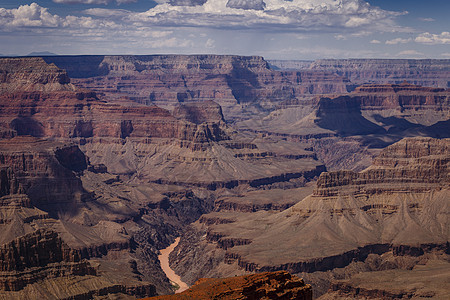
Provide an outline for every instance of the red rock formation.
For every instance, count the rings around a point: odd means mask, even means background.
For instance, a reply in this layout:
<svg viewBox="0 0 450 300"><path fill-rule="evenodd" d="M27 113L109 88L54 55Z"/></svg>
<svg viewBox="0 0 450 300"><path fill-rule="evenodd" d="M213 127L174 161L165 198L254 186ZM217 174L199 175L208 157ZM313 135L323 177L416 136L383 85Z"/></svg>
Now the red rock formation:
<svg viewBox="0 0 450 300"><path fill-rule="evenodd" d="M0 104L2 108L2 113L0 117L0 127L13 129L17 135L29 135L41 137L85 138L94 137L106 137L125 138L129 136L134 137L145 137L174 138L199 142L224 139L225 136L218 123L196 125L190 122L176 119L168 111L155 106L151 107L124 107L99 101L92 92L54 92L48 93L34 92L24 93L13 94L5 93L0 94Z"/></svg>
<svg viewBox="0 0 450 300"><path fill-rule="evenodd" d="M199 280L189 289L179 294L173 295L153 297L147 299L158 299L162 300L167 299L214 299L283 299L312 299L312 293L311 286L303 282L303 280L284 271L278 272L264 273L227 278L204 278Z"/></svg>
<svg viewBox="0 0 450 300"><path fill-rule="evenodd" d="M74 86L69 84L70 80L66 72L53 65L48 64L41 58L34 57L30 58L2 58L0 65L0 92L10 92L37 91L75 90Z"/></svg>
<svg viewBox="0 0 450 300"><path fill-rule="evenodd" d="M398 85L363 85L350 94L333 98L320 98L314 123L323 128L345 135L388 134L386 133L438 137L448 137L449 124L448 117L448 112L450 105L450 91L444 89L423 87L405 83Z"/></svg>
<svg viewBox="0 0 450 300"><path fill-rule="evenodd" d="M450 148L448 139L444 140L438 140L427 138L418 138L416 139L406 139L387 147L374 159L371 167L364 171L359 173L348 171L326 172L322 173L317 183L317 187L313 194L317 196L335 196L345 191L342 189L352 189L354 193L381 193L389 191L415 191L420 192L444 188L449 184L448 169Z"/></svg>
<svg viewBox="0 0 450 300"><path fill-rule="evenodd" d="M176 106L172 114L175 117L182 120L186 120L196 124L206 123L207 122L212 123L216 122L225 121L223 116L221 107L216 103L212 101L206 101L202 102L196 102L183 104Z"/></svg>
<svg viewBox="0 0 450 300"><path fill-rule="evenodd" d="M87 159L77 146L69 145L46 141L42 141L32 137L17 137L12 139L0 141L0 158L1 174L0 181L1 189L0 196L20 194L27 194L31 200L31 205L52 212L58 211L60 209L69 209L78 201L87 196L82 187L81 182L73 173L86 169L87 165Z"/></svg>
<svg viewBox="0 0 450 300"><path fill-rule="evenodd" d="M450 91L440 88L432 88L409 84L405 82L401 84L365 85L359 87L352 93L352 97L358 99L362 109L375 109L378 107L386 109L393 108L397 108L406 109L410 108L419 109L446 109L450 104Z"/></svg>
<svg viewBox="0 0 450 300"><path fill-rule="evenodd" d="M27 285L46 278L74 275L95 275L96 271L85 261L80 260L79 255L73 255L73 251L59 238L56 232L45 229L41 229L34 232L18 238L0 247L0 290L15 291L22 289Z"/></svg>

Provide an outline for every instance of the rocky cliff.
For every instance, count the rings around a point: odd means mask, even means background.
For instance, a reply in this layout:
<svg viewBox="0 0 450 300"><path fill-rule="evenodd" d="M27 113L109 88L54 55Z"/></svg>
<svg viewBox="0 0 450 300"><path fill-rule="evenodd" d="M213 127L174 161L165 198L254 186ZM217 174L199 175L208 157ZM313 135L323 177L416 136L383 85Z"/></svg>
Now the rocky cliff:
<svg viewBox="0 0 450 300"><path fill-rule="evenodd" d="M384 84L399 84L406 80L409 83L423 86L447 88L450 87L449 77L450 71L450 60L446 59L321 59L312 62L296 61L269 61L270 64L281 69L302 70L314 70L329 71L349 79L352 83L359 84L371 83Z"/></svg>
<svg viewBox="0 0 450 300"><path fill-rule="evenodd" d="M176 295L152 297L148 299L200 299L292 299L312 299L312 293L311 286L303 282L303 280L286 272L280 271L279 272L265 273L227 278L220 278L216 279L210 278L203 278L199 280L188 290Z"/></svg>
<svg viewBox="0 0 450 300"><path fill-rule="evenodd" d="M450 128L449 119L450 94L448 90L436 88L429 88L403 83L399 85L364 85L359 87L347 96L340 96L336 98L322 98L319 102L315 123L324 128L346 135L374 134L379 133L398 137L415 135L436 137L440 138L447 137Z"/></svg>
<svg viewBox="0 0 450 300"><path fill-rule="evenodd" d="M70 79L66 72L52 64L47 64L42 58L35 57L31 58L2 58L0 65L0 93L8 92L39 91L73 90L76 88L70 84Z"/></svg>
<svg viewBox="0 0 450 300"><path fill-rule="evenodd" d="M4 93L0 94L0 102L3 108L0 120L0 126L15 131L15 135L30 135L40 137L78 138L103 137L125 138L129 136L139 137L173 138L198 142L204 142L210 139L215 140L225 139L224 134L218 123L198 125L187 121L175 119L168 111L154 106L141 108L133 107L126 107L105 103L98 100L93 92L55 92L51 93L31 92L21 92L12 94Z"/></svg>
<svg viewBox="0 0 450 300"><path fill-rule="evenodd" d="M448 169L450 147L448 139L440 140L421 138L414 139L405 139L386 148L373 161L372 166L360 173L348 171L328 172L321 174L317 183L317 187L313 194L316 196L338 196L339 194L346 193L344 189L364 189L363 193L374 194L397 191L424 192L436 189L438 190L445 189L449 182ZM351 193L359 194L363 191L355 190Z"/></svg>
<svg viewBox="0 0 450 300"><path fill-rule="evenodd" d="M297 101L287 101L277 109L262 118L255 118L236 123L239 129L274 136L280 136L289 140L305 140L310 142L318 159L324 162L328 170L351 169L359 171L369 166L372 158L383 148L405 137L420 136L425 136L437 138L448 138L450 130L449 111L449 104L450 94L448 89L424 87L410 84L404 82L400 84L370 84L360 86L350 93L343 95L336 95L318 96L313 102Z"/></svg>
<svg viewBox="0 0 450 300"><path fill-rule="evenodd" d="M66 70L76 86L90 89L104 95L111 100L126 97L138 102L172 108L179 103L197 101L215 101L223 107L226 119L242 118L242 112L248 106L256 108L261 105L271 107L277 102L306 95L326 93L346 93L349 82L340 77L330 73L320 71L310 70L300 72L290 71L281 72L269 69L267 62L261 57L250 56L208 55L154 55L152 56L72 56L44 57L46 61Z"/></svg>
<svg viewBox="0 0 450 300"><path fill-rule="evenodd" d="M0 196L6 196L22 194L26 194L31 200L30 205L54 214L61 210L68 210L77 205L76 203L88 198L82 187L81 181L75 176L74 172L79 172L87 169L87 159L77 146L60 144L55 142L43 141L30 137L14 137L16 138L0 141L0 164L3 176L0 177L2 187Z"/></svg>

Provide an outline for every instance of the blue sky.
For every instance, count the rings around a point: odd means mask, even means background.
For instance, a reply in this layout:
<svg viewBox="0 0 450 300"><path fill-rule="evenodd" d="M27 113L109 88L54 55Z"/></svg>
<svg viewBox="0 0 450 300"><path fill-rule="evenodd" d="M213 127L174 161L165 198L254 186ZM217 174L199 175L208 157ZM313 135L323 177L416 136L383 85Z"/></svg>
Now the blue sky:
<svg viewBox="0 0 450 300"><path fill-rule="evenodd" d="M365 58L450 58L450 0L419 1L415 0L221 0L112 0L46 0L24 1L0 0L0 55L25 55L32 52L48 51L59 54L158 54L169 53L192 54L203 53L253 55L261 55L269 59Z"/></svg>

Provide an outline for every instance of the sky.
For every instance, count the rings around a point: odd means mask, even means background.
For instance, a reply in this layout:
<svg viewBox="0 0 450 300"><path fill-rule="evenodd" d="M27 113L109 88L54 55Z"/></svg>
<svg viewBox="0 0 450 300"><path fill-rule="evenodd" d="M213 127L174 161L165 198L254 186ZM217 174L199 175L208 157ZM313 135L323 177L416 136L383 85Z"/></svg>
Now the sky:
<svg viewBox="0 0 450 300"><path fill-rule="evenodd" d="M450 0L224 0L36 0L32 1L12 0L0 0L0 55L26 55L33 52L49 52L61 55L116 54L209 54L261 55L267 59L288 59L309 60L323 58L433 58L450 59Z"/></svg>

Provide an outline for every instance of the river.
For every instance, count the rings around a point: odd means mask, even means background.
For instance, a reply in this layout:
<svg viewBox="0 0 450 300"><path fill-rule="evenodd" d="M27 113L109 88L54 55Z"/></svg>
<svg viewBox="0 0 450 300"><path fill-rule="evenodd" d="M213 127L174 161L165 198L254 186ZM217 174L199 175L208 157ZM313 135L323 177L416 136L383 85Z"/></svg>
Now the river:
<svg viewBox="0 0 450 300"><path fill-rule="evenodd" d="M180 236L175 239L175 242L166 248L162 250L160 250L161 254L158 256L162 269L165 273L169 280L179 286L179 289L175 291L177 292L175 293L179 293L189 288L189 287L186 283L181 280L180 276L177 275L174 270L171 269L169 265L169 255L175 248L178 244L180 240Z"/></svg>

